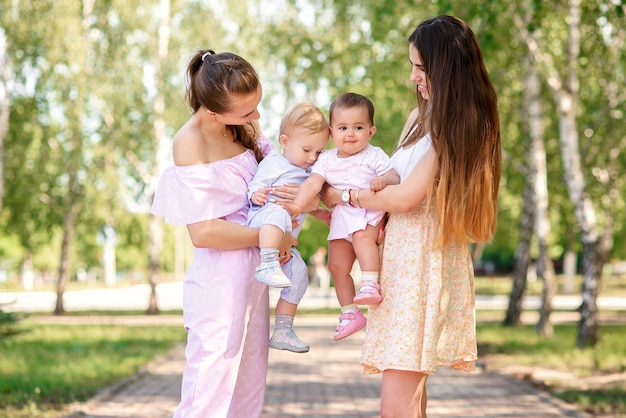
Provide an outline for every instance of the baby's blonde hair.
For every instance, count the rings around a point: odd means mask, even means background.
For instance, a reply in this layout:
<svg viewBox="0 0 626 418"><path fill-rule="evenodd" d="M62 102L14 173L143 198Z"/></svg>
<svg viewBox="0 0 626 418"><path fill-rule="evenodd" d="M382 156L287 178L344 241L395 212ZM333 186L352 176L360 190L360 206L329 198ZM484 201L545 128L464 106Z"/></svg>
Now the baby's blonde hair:
<svg viewBox="0 0 626 418"><path fill-rule="evenodd" d="M290 135L295 127L305 128L312 133L317 133L329 129L329 126L325 116L319 108L311 103L300 103L293 107L283 118L280 127L280 135Z"/></svg>

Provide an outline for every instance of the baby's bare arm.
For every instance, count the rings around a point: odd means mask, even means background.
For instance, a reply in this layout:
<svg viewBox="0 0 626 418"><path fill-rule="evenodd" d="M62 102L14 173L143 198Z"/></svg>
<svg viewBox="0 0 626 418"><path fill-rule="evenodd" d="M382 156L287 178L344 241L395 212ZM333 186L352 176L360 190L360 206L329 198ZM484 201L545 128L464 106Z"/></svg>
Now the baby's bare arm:
<svg viewBox="0 0 626 418"><path fill-rule="evenodd" d="M397 172L393 168L383 175L376 178L371 181L370 185L370 189L373 193L384 189L388 185L394 185L400 183L400 177Z"/></svg>

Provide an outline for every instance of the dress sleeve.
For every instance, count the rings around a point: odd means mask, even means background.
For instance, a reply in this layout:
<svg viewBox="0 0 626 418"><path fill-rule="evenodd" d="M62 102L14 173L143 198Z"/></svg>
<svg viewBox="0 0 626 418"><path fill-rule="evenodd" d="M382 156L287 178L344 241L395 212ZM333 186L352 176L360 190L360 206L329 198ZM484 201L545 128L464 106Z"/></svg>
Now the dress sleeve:
<svg viewBox="0 0 626 418"><path fill-rule="evenodd" d="M393 168L390 157L379 147L374 147L372 152L369 157L367 163L375 172L379 176L383 175L389 171Z"/></svg>
<svg viewBox="0 0 626 418"><path fill-rule="evenodd" d="M275 147L271 141L265 136L261 135L257 140L257 142L261 150L263 155L266 156L273 150L275 149Z"/></svg>
<svg viewBox="0 0 626 418"><path fill-rule="evenodd" d="M331 154L331 150L324 150L320 155L316 161L311 168L311 173L317 174L321 176L325 179L327 179L328 165L329 158L328 158Z"/></svg>
<svg viewBox="0 0 626 418"><path fill-rule="evenodd" d="M171 166L163 172L158 185L152 207L152 214L164 216L166 224L175 224L186 225L212 219L223 218L240 210L243 206L247 206L247 199L245 193L245 184L239 176L221 176L215 172L216 168L205 165L194 165L192 166ZM235 193L238 189L241 193Z"/></svg>
<svg viewBox="0 0 626 418"><path fill-rule="evenodd" d="M266 155L264 159L260 162L256 172L252 180L248 186L247 195L249 200L250 200L254 192L262 188L266 188L270 187L272 183L275 179L272 175L273 174L272 167L272 161L274 160L274 156L270 151L270 154Z"/></svg>

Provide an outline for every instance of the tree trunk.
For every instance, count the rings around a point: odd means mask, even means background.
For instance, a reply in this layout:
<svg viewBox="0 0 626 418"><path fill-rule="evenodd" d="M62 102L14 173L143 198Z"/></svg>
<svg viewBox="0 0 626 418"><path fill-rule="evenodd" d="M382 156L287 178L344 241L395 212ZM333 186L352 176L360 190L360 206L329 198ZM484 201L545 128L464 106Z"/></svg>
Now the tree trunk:
<svg viewBox="0 0 626 418"><path fill-rule="evenodd" d="M598 243L587 242L583 241L582 248L583 281L582 298L582 303L580 307L581 319L580 317L577 339L577 345L579 348L595 346L598 341L599 335L599 325L597 316L598 312L597 301L598 292L603 262L599 256Z"/></svg>
<svg viewBox="0 0 626 418"><path fill-rule="evenodd" d="M57 284L57 297L54 312L55 315L61 315L65 313L63 298L65 288L69 280L69 254L72 240L74 233L74 226L77 210L77 205L74 201L74 197L70 197L63 218L63 234ZM75 181L71 180L69 185L72 185ZM69 196L72 196L72 192L70 188ZM75 174L71 176L74 178Z"/></svg>
<svg viewBox="0 0 626 418"><path fill-rule="evenodd" d="M580 0L570 0L570 13L568 23L568 40L567 57L568 77L564 86L552 83L559 119L559 129L561 146L567 189L575 208L576 218L579 224L582 244L582 251L583 289L580 320L577 341L578 348L595 346L598 340L597 295L602 272L602 259L600 241L597 231L596 213L592 202L585 189L585 183L583 175L576 120L576 100L579 89L579 82L577 70L577 64L580 51L580 19L581 15Z"/></svg>
<svg viewBox="0 0 626 418"><path fill-rule="evenodd" d="M573 249L574 245L575 235L569 227L566 236L566 241L565 252L563 258L563 277L564 275L563 293L568 294L572 294L576 292L574 288L574 283L577 270L577 254Z"/></svg>
<svg viewBox="0 0 626 418"><path fill-rule="evenodd" d="M4 149L5 137L8 129L10 110L10 92L9 87L12 83L13 78L6 47L6 34L3 28L0 28L0 213L2 213L4 192Z"/></svg>
<svg viewBox="0 0 626 418"><path fill-rule="evenodd" d="M523 206L520 221L520 239L515 254L515 261L513 273L513 281L507 310L503 325L508 326L516 326L521 323L522 305L524 295L526 287L528 270L530 263L530 247L533 234L534 219L535 213L535 202L533 182L528 179L525 186L523 196Z"/></svg>
<svg viewBox="0 0 626 418"><path fill-rule="evenodd" d="M152 214L149 214L148 226L149 226L148 236L149 250L149 272L150 292L149 305L147 313L153 315L158 314L159 312L156 289L158 282L158 278L161 268L160 257L162 249L163 235L162 219Z"/></svg>
<svg viewBox="0 0 626 418"><path fill-rule="evenodd" d="M586 191L582 168L576 120L577 97L579 92L578 62L580 53L580 25L581 13L580 0L569 0L569 15L566 21L568 26L568 35L564 79L560 74L551 55L540 48L540 31L537 27L531 34L519 15L513 17L521 34L536 62L541 63L546 81L553 94L557 109L562 158L565 174L565 180L569 196L574 205L576 218L580 228L582 247L583 290L579 331L577 342L578 347L593 346L597 343L597 292L602 270L602 257L597 230L596 214L591 200Z"/></svg>
<svg viewBox="0 0 626 418"><path fill-rule="evenodd" d="M573 106L573 97L564 93L557 95L559 108L561 145L565 172L565 180L570 198L574 204L576 218L579 224L582 244L582 261L583 281L581 313L577 342L578 347L594 346L597 342L597 330L598 324L596 303L599 283L601 279L603 259L601 252L600 238L597 232L596 214L592 203L585 190L585 184L582 172L575 118L575 106Z"/></svg>
<svg viewBox="0 0 626 418"><path fill-rule="evenodd" d="M504 322L504 326L515 326L521 324L522 304L527 282L527 275L531 259L530 250L532 239L538 213L537 208L537 194L538 190L537 183L537 162L539 147L537 143L542 141L542 131L540 93L540 85L536 74L530 62L530 57L527 55L525 64L527 68L525 80L526 86L524 100L524 106L522 118L525 126L530 126L530 144L527 150L526 181L523 194L523 204L520 222L520 239L515 255L515 262L513 274L513 284L509 300L509 304Z"/></svg>
<svg viewBox="0 0 626 418"><path fill-rule="evenodd" d="M54 313L60 315L65 313L63 298L64 291L69 279L69 254L75 230L75 222L83 202L83 193L80 177L80 173L84 165L84 128L83 123L87 89L91 72L87 56L83 56L84 60L75 72L72 84L68 89L76 91L76 99L67 101L66 116L67 120L66 139L69 143L66 171L68 179L66 199L63 203L63 234L57 282L57 298ZM92 43L89 32L92 23L92 14L95 0L85 0L82 4L82 47L84 51L89 51Z"/></svg>
<svg viewBox="0 0 626 418"><path fill-rule="evenodd" d="M163 68L168 56L168 51L170 28L170 0L161 0L159 10L161 14L158 34L159 38L159 44L156 67L156 95L154 105L154 113L155 117L153 125L155 137L157 142L157 151L152 174L149 179L151 190L155 190L159 172L163 162L166 145L166 137L164 115L165 104L164 81L165 77ZM149 281L151 290L149 303L148 314L155 314L159 312L156 295L156 287L158 283L158 274L160 270L160 258L162 250L163 232L162 221L150 213L149 218Z"/></svg>
<svg viewBox="0 0 626 418"><path fill-rule="evenodd" d="M539 238L539 256L537 262L537 271L543 282L543 287L541 305L539 314L539 320L536 326L536 330L539 335L545 337L551 337L553 334L553 328L550 320L550 316L553 311L553 299L556 292L556 286L554 268L552 261L549 256L547 239L545 237Z"/></svg>
<svg viewBox="0 0 626 418"><path fill-rule="evenodd" d="M22 260L21 279L22 285L25 290L33 290L35 286L35 279L34 275L32 259L32 255L29 250L25 250L25 253Z"/></svg>
<svg viewBox="0 0 626 418"><path fill-rule="evenodd" d="M537 238L539 251L537 262L537 275L541 278L543 283L542 302L540 308L540 316L536 328L539 335L546 336L552 336L553 330L550 321L550 315L553 309L552 302L555 292L554 268L548 252L549 245L550 225L548 210L548 193L546 156L544 142L544 133L543 112L540 82L537 71L530 54L528 53L525 64L525 91L524 103L526 103L527 114L530 137L530 146L528 162L531 174L528 181L533 183L535 202L535 234Z"/></svg>

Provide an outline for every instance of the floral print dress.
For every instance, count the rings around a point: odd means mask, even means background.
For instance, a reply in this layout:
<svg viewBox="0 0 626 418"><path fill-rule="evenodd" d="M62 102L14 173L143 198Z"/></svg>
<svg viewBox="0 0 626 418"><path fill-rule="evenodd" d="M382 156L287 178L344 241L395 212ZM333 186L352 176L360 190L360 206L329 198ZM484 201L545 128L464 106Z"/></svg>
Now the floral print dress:
<svg viewBox="0 0 626 418"><path fill-rule="evenodd" d="M434 246L438 223L436 215L423 206L412 212L404 214L390 214L386 229L380 278L381 292L384 299L381 303L370 307L361 363L365 374L376 374L388 369L420 372L430 374L439 366L448 366L465 371L474 371L477 357L475 326L475 307L473 267L468 245L464 243L452 243L441 249ZM417 162L432 145L429 138L425 137L410 148L398 150L391 158L403 181Z"/></svg>

